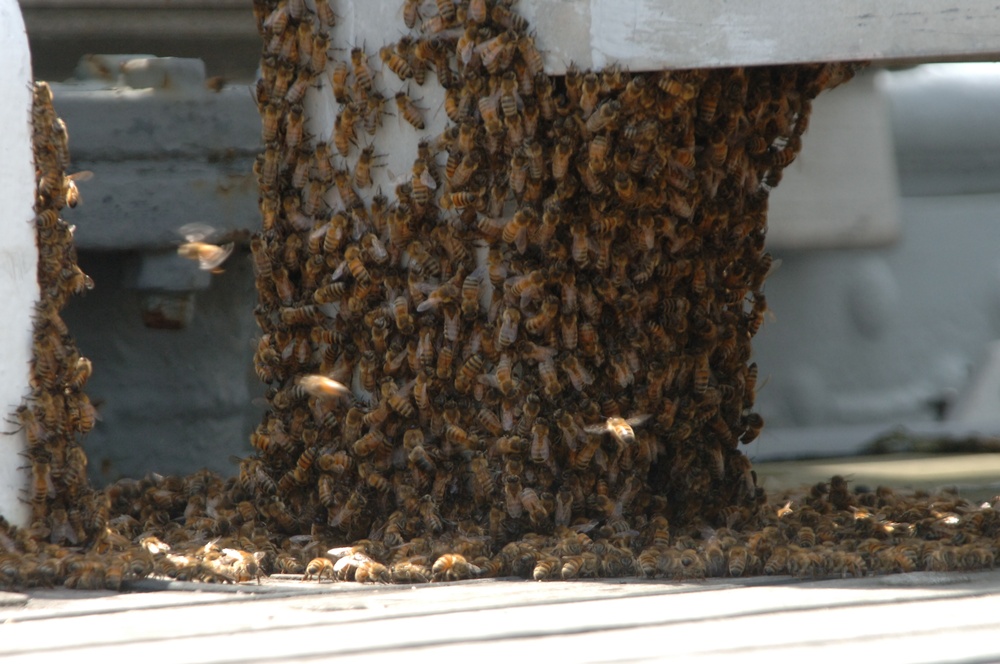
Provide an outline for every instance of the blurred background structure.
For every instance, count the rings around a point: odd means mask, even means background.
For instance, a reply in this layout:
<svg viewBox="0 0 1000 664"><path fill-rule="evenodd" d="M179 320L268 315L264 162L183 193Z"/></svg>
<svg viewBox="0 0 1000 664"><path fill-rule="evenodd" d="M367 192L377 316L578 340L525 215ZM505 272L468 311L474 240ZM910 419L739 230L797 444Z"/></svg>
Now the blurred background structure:
<svg viewBox="0 0 1000 664"><path fill-rule="evenodd" d="M86 439L92 480L99 484L147 472L180 473L207 467L230 475L236 470L228 457L249 454L248 435L261 416L251 402L262 390L251 366L255 338L253 274L243 240L260 225L251 165L260 148L259 116L250 94L260 49L251 11L244 0L21 0L37 79L65 82L54 86L56 111L68 122L74 169L94 171L95 178L81 185L83 204L65 215L75 225L81 265L98 287L69 306L65 316L82 351L96 367L87 390L104 418ZM747 450L754 460L857 454L863 451L920 452L900 427L925 439L974 440L988 448L1000 427L1000 355L991 345L1000 334L1000 133L994 117L1000 98L1000 65L953 63L870 70L847 85L819 97L801 155L771 197L769 249L782 262L765 288L772 314L753 343L760 372L757 407L767 423L763 435ZM220 275L209 275L175 255L179 227L193 221L206 222L233 236L239 247ZM152 53L140 75L121 75L122 58L104 53Z"/></svg>

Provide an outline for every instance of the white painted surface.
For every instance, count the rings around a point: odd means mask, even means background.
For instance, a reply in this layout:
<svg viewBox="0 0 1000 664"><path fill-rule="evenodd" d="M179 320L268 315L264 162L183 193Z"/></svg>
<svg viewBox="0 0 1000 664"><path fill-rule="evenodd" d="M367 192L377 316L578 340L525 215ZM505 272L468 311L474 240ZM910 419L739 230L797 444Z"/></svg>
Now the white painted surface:
<svg viewBox="0 0 1000 664"><path fill-rule="evenodd" d="M0 408L4 417L12 420L14 410L27 394L32 346L32 311L39 294L36 276L37 255L32 206L35 188L30 134L31 82L31 62L24 26L16 0L0 0L0 94L4 101L0 108L0 175L0 275L0 349ZM26 459L20 454L27 448L23 432L0 436L0 515L14 525L27 525L29 513L21 492L27 484ZM9 432L15 425L2 421L0 431Z"/></svg>
<svg viewBox="0 0 1000 664"><path fill-rule="evenodd" d="M768 244L771 249L805 249L877 246L891 243L900 237L899 187L888 103L879 85L883 72L876 71L860 75L847 84L821 94L813 101L813 111L800 155L784 170L782 182L770 195L768 221Z"/></svg>
<svg viewBox="0 0 1000 664"><path fill-rule="evenodd" d="M796 63L816 61L969 58L978 60L1000 52L1000 16L994 3L981 0L928 0L917 4L909 0L882 0L876 3L857 2L809 3L798 0L701 0L692 3L675 0L523 0L516 6L540 35L539 46L546 54L546 68L549 73L561 73L571 61L581 68L601 68L616 61L634 71L682 68Z"/></svg>

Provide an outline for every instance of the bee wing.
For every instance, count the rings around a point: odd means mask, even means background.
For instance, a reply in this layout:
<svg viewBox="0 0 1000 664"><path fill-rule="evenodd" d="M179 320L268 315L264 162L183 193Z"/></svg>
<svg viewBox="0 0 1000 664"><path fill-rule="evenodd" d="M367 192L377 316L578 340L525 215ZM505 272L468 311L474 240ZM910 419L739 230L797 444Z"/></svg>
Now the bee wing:
<svg viewBox="0 0 1000 664"><path fill-rule="evenodd" d="M202 256L199 260L199 267L204 270L214 271L227 259L232 252L234 247L234 243L229 243L220 247L219 246L217 251L212 252L210 256Z"/></svg>
<svg viewBox="0 0 1000 664"><path fill-rule="evenodd" d="M773 273L779 269L783 262L781 258L773 259L771 265L765 274L764 280L768 279Z"/></svg>
<svg viewBox="0 0 1000 664"><path fill-rule="evenodd" d="M633 427L639 426L652 416L649 414L642 414L631 417L626 420L629 425Z"/></svg>
<svg viewBox="0 0 1000 664"><path fill-rule="evenodd" d="M217 231L210 225L198 222L193 222L184 225L177 229L180 234L189 242L201 242L212 236Z"/></svg>
<svg viewBox="0 0 1000 664"><path fill-rule="evenodd" d="M437 186L437 183L434 179L429 170L426 169L421 172L420 179L421 183L427 187L432 190L436 190Z"/></svg>
<svg viewBox="0 0 1000 664"><path fill-rule="evenodd" d="M94 177L94 172L87 170L67 175L65 179L76 182L88 181Z"/></svg>
<svg viewBox="0 0 1000 664"><path fill-rule="evenodd" d="M341 558L334 564L334 569L335 573L339 573L346 568L351 566L358 567L364 564L374 562L372 559L365 554L360 552L356 552L352 554Z"/></svg>
<svg viewBox="0 0 1000 664"><path fill-rule="evenodd" d="M587 426L583 428L585 432L594 435L599 435L607 432L609 428L606 422L600 424Z"/></svg>

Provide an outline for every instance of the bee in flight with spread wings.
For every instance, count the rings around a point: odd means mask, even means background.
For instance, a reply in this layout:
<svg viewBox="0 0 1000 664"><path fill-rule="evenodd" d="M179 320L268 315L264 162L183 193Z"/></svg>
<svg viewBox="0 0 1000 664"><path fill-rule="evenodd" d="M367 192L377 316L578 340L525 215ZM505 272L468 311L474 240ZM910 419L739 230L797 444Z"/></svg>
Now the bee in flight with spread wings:
<svg viewBox="0 0 1000 664"><path fill-rule="evenodd" d="M627 419L617 416L610 417L603 423L585 427L584 429L587 433L595 435L600 435L606 432L611 433L614 438L622 445L626 445L635 443L635 435L633 427L638 426L645 422L650 416L647 414L632 417Z"/></svg>
<svg viewBox="0 0 1000 664"><path fill-rule="evenodd" d="M187 240L178 247L178 254L187 259L198 261L200 269L207 270L215 274L222 273L221 266L233 251L234 243L231 242L221 246L205 241L216 234L216 229L206 224L196 222L184 225L177 230Z"/></svg>

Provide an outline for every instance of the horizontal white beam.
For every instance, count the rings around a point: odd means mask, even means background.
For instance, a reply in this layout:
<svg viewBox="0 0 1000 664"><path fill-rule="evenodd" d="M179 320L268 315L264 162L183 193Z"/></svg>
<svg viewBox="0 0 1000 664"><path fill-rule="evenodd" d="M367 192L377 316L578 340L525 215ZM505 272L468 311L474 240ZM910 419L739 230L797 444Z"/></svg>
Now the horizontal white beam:
<svg viewBox="0 0 1000 664"><path fill-rule="evenodd" d="M529 20L547 57L546 70L560 74L571 61L581 69L600 68L616 63L635 71L701 67L741 66L848 60L916 60L993 59L1000 51L1000 13L995 2L980 0L894 0L819 2L798 0L608 0L521 0L515 8Z"/></svg>

